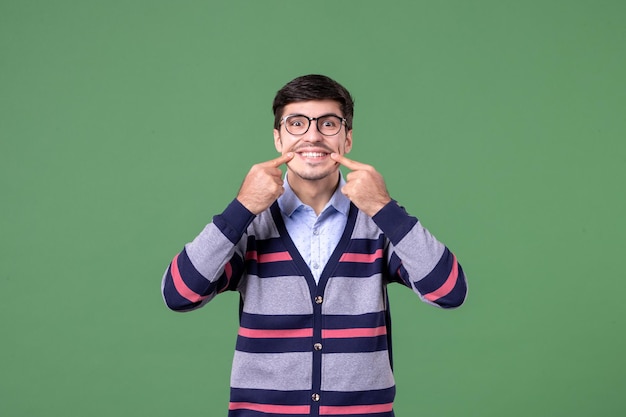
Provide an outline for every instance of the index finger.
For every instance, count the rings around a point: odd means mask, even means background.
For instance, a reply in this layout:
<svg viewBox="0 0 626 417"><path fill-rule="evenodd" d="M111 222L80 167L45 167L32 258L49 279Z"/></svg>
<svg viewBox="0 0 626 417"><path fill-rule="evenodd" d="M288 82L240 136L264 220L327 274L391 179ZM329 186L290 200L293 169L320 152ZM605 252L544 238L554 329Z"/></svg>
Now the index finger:
<svg viewBox="0 0 626 417"><path fill-rule="evenodd" d="M331 158L340 164L352 170L354 170L365 169L370 166L350 159L340 154L336 153L332 153Z"/></svg>
<svg viewBox="0 0 626 417"><path fill-rule="evenodd" d="M278 167L283 164L289 161L294 157L294 153L293 152L289 152L285 154L284 154L279 157L272 160L268 161L269 164L275 167Z"/></svg>

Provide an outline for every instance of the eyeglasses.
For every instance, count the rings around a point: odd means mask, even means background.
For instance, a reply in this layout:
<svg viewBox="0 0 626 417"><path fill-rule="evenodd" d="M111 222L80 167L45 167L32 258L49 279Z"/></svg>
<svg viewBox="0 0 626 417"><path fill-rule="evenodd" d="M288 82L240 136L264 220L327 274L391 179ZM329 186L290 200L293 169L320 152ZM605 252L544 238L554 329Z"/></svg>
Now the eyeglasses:
<svg viewBox="0 0 626 417"><path fill-rule="evenodd" d="M293 135L304 135L309 129L312 121L316 121L316 125L318 130L322 135L331 136L338 134L340 132L342 125L346 124L346 119L333 114L329 114L314 118L299 114L285 116L281 119L281 123L284 123L287 132Z"/></svg>

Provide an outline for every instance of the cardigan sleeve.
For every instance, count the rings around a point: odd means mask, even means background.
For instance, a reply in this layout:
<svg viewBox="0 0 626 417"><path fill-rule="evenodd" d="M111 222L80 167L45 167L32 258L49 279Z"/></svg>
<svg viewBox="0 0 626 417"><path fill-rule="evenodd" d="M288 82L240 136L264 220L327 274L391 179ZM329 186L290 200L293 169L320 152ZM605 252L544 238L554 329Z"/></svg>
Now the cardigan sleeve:
<svg viewBox="0 0 626 417"><path fill-rule="evenodd" d="M162 281L161 289L163 298L167 307L175 311L187 311L196 309L207 303L217 294L226 290L235 290L242 274L244 262L246 229L256 216L235 199L220 215L216 215L213 219L193 241L185 245L182 251L174 257L165 272Z"/></svg>
<svg viewBox="0 0 626 417"><path fill-rule="evenodd" d="M388 253L388 260L389 272L394 279L413 289L423 301L444 308L452 308L459 307L465 300L467 293L467 284L464 272L456 257L444 244L440 242L426 229L422 225L417 218L411 216L399 205L395 201L391 201L372 218L390 241L390 249Z"/></svg>

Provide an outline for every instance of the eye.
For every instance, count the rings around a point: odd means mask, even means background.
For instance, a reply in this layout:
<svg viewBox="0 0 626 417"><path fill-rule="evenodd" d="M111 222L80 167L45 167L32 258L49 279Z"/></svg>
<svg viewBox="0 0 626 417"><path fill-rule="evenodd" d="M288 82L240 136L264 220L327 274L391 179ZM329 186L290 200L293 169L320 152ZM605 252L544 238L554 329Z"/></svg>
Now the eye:
<svg viewBox="0 0 626 417"><path fill-rule="evenodd" d="M329 128L335 128L340 124L340 120L337 117L333 116L327 116L320 119L320 124L322 127Z"/></svg>
<svg viewBox="0 0 626 417"><path fill-rule="evenodd" d="M302 116L291 116L286 119L286 124L290 127L301 127L306 126L308 120Z"/></svg>

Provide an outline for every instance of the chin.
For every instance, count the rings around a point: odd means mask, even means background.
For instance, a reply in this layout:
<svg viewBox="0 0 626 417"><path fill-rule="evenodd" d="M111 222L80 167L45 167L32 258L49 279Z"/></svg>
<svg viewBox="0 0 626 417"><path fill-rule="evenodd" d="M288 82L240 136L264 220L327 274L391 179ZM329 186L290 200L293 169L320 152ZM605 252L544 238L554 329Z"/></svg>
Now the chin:
<svg viewBox="0 0 626 417"><path fill-rule="evenodd" d="M329 178L337 174L337 168L322 170L315 170L299 169L293 170L295 169L290 169L290 173L292 173L302 179L310 181L317 181Z"/></svg>

